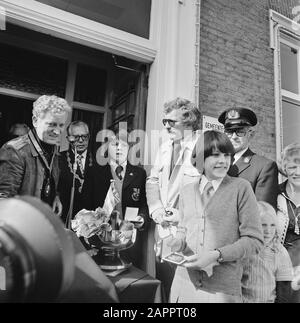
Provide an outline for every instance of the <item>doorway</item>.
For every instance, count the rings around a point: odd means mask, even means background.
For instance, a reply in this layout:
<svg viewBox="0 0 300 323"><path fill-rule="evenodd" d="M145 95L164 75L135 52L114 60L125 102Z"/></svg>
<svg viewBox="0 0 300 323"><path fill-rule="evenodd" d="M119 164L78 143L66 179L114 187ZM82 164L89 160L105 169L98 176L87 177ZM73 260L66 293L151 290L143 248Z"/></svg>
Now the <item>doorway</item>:
<svg viewBox="0 0 300 323"><path fill-rule="evenodd" d="M0 145L4 144L9 138L9 130L13 124L20 123L24 123L31 127L32 127L32 105L33 101L28 99L23 99L5 95L0 95Z"/></svg>
<svg viewBox="0 0 300 323"><path fill-rule="evenodd" d="M112 128L120 121L127 121L130 129L145 129L147 93L147 73L149 65L68 41L11 24L7 24L6 32L0 34L0 92L2 97L0 101L3 110L1 118L1 136L5 142L7 132L12 123L16 122L12 113L11 117L4 106L12 106L20 110L15 116L19 123L26 123L31 127L31 118L32 102L39 96L45 94L55 94L65 98L73 108L73 114L71 120L83 120L90 126L92 150L95 152L99 145L96 141L96 136L99 131L105 128ZM66 141L62 146L62 150L68 149Z"/></svg>

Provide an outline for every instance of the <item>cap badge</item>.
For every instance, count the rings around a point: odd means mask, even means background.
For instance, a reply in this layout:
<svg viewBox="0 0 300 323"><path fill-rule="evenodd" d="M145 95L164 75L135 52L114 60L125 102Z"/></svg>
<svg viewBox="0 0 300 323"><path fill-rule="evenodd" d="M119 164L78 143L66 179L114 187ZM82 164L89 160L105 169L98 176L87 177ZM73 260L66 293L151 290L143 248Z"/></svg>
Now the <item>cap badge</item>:
<svg viewBox="0 0 300 323"><path fill-rule="evenodd" d="M240 118L240 113L236 110L230 110L229 112L228 110L227 117L227 118L232 119L236 119Z"/></svg>

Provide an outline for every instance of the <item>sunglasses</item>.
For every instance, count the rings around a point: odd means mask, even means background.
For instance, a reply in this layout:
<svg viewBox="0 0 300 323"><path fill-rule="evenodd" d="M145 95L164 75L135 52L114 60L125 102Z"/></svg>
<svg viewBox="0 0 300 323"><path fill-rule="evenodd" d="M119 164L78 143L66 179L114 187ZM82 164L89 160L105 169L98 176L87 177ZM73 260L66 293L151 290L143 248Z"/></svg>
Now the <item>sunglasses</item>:
<svg viewBox="0 0 300 323"><path fill-rule="evenodd" d="M84 134L86 135L72 135L68 136L68 140L71 142L79 141L81 139L83 141L87 141L89 138L89 134Z"/></svg>
<svg viewBox="0 0 300 323"><path fill-rule="evenodd" d="M174 127L176 122L180 122L178 120L166 119L162 119L162 122L165 127L167 123L171 126L169 127Z"/></svg>
<svg viewBox="0 0 300 323"><path fill-rule="evenodd" d="M235 132L238 137L243 137L247 134L248 130L249 129L227 129L226 131L225 129L225 133L228 137L232 137Z"/></svg>

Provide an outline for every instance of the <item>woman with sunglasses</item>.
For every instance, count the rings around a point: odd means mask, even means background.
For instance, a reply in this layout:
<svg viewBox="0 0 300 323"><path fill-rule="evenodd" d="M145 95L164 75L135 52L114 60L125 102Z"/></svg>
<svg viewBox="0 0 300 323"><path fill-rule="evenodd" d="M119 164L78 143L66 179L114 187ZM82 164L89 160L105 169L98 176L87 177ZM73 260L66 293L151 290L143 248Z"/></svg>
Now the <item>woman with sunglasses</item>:
<svg viewBox="0 0 300 323"><path fill-rule="evenodd" d="M254 112L245 108L233 108L226 110L219 116L219 122L224 124L224 130L233 145L235 152L233 165L230 168L228 174L235 177L241 177L249 181L253 189L258 201L264 201L269 203L276 209L277 204L278 184L278 170L276 162L259 155L254 152L249 148L250 142L254 135L254 131L253 127L257 124L257 118Z"/></svg>
<svg viewBox="0 0 300 323"><path fill-rule="evenodd" d="M280 192L278 196L278 210L277 214L279 223L279 236L281 241L287 249L292 261L294 272L296 276L300 274L300 198L300 143L292 143L284 148L279 165L279 170L287 179L279 185ZM299 303L300 301L300 291L298 290L293 292L290 302Z"/></svg>

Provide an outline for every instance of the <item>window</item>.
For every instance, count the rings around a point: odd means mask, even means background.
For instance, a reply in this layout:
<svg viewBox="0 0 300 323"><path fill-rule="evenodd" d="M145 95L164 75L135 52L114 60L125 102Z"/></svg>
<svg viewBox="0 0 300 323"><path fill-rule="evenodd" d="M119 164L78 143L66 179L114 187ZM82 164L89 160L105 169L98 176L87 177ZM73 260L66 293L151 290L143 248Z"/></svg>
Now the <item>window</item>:
<svg viewBox="0 0 300 323"><path fill-rule="evenodd" d="M271 9L269 13L270 23L270 46L273 50L274 66L274 82L275 104L276 148L276 159L280 159L283 148L294 142L300 142L300 24Z"/></svg>
<svg viewBox="0 0 300 323"><path fill-rule="evenodd" d="M67 60L35 52L4 44L0 44L0 87L13 90L17 90L37 94L55 94L64 98L66 89L66 81L68 68L68 64Z"/></svg>
<svg viewBox="0 0 300 323"><path fill-rule="evenodd" d="M151 5L151 0L76 0L35 0L37 1L74 14L124 31L145 38L149 38Z"/></svg>
<svg viewBox="0 0 300 323"><path fill-rule="evenodd" d="M283 147L293 142L300 141L300 75L299 63L300 55L300 42L295 38L282 34L280 40L280 61L281 83L281 114L282 118L281 123L282 135L282 143Z"/></svg>
<svg viewBox="0 0 300 323"><path fill-rule="evenodd" d="M74 101L85 103L93 105L104 106L105 104L106 84L107 74L106 70L100 69L95 67L82 64L78 64L77 67L75 87Z"/></svg>

